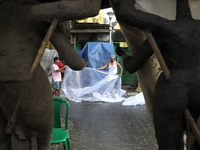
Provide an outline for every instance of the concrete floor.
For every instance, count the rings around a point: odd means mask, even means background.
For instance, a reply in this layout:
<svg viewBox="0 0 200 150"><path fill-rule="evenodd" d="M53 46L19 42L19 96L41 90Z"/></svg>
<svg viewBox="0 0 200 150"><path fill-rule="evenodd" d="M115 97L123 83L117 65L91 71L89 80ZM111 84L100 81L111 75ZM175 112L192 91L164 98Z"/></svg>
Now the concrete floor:
<svg viewBox="0 0 200 150"><path fill-rule="evenodd" d="M141 106L122 106L122 103L110 103L94 102L96 103L88 102L82 102L80 103L70 102L69 125L70 140L71 140L70 144L71 150L156 150L157 146L156 141L154 135L154 131L150 121L147 115L146 109L145 105ZM51 150L63 150L61 143L60 145L52 145ZM134 93L130 94L134 96Z"/></svg>

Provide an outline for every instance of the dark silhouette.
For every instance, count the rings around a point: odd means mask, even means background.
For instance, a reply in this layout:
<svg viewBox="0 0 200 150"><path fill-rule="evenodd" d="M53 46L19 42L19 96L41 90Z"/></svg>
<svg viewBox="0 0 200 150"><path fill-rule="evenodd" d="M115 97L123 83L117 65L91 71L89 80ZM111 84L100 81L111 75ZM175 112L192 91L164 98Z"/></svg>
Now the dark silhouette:
<svg viewBox="0 0 200 150"><path fill-rule="evenodd" d="M52 2L33 0L1 0L0 3L0 70L0 150L50 150L50 140L53 122L53 107L52 92L46 74L40 65L38 66L34 72L31 72L31 67L45 35L53 19L58 19L60 23L63 21L81 19L97 15L101 5L101 1L88 0L58 1ZM85 65L84 60L80 58L69 41L68 36L65 35L60 26L57 26L50 40L50 41L61 55L67 65L74 70L81 70Z"/></svg>
<svg viewBox="0 0 200 150"><path fill-rule="evenodd" d="M153 35L167 65L170 72L170 76L167 80L162 72L156 84L153 100L153 120L157 141L159 146L159 150L183 150L184 144L183 139L183 135L186 129L185 117L184 113L187 108L189 110L196 122L200 114L200 62L200 45L199 40L200 36L200 21L192 18L188 2L188 0L177 0L177 9L176 20L169 20L156 15L144 12L134 9L135 0L119 0L117 4L117 9L116 16L118 21L138 28ZM154 53L147 39L137 51L134 56L129 56L118 48L118 54L123 56L124 60L125 69L130 73L137 71L147 60ZM200 147L196 141L190 150L198 150Z"/></svg>

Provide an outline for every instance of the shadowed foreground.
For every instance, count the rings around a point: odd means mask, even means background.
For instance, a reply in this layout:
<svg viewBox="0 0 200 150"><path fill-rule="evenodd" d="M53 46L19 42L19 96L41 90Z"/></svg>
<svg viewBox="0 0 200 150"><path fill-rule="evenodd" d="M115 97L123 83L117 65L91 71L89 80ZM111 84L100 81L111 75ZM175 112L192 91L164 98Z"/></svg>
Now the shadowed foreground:
<svg viewBox="0 0 200 150"><path fill-rule="evenodd" d="M156 141L154 135L154 131L150 121L147 115L146 109L145 105L141 106L124 106L120 103L96 103L86 102L78 103L70 102L69 129L70 136L71 142L71 150L153 150L157 149ZM63 150L62 145L54 145L51 150Z"/></svg>

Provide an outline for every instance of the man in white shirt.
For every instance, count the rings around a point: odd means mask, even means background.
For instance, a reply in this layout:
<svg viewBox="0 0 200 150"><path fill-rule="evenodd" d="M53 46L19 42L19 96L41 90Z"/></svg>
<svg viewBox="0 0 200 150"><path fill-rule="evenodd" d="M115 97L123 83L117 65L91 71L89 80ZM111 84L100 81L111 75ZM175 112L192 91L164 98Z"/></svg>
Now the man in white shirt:
<svg viewBox="0 0 200 150"><path fill-rule="evenodd" d="M109 71L107 71L111 74L117 74L117 67L121 68L120 69L120 73L119 76L123 76L122 75L123 70L120 64L116 61L115 60L115 55L111 54L110 58L110 62L106 63L105 65L99 68L97 68L97 70L101 70L106 68L109 67Z"/></svg>

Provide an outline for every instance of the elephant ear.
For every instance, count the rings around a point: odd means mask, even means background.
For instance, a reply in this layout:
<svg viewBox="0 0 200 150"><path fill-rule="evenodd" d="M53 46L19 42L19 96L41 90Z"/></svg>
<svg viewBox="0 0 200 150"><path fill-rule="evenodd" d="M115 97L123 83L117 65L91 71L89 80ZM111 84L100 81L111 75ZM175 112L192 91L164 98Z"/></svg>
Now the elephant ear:
<svg viewBox="0 0 200 150"><path fill-rule="evenodd" d="M128 45L129 50L132 55L135 53L138 48L142 45L146 38L145 34L139 29L124 23L120 22L118 22L120 26L121 30L121 31L123 34ZM116 4L117 3L116 0L110 0L110 3L115 14L116 14L117 10L118 10ZM140 9L142 9L141 7ZM139 7L138 8L139 10Z"/></svg>
<svg viewBox="0 0 200 150"><path fill-rule="evenodd" d="M149 58L145 64L144 64L142 68L140 68L137 72L144 96L147 109L150 119L153 120L152 111L152 105L153 95L156 83L159 75L161 71L160 70L160 66L154 54L150 59ZM124 23L120 22L119 23L120 27L123 34L128 45L128 48L131 54L133 55L141 46L145 40L146 38L144 32L134 27ZM115 13L116 14L118 10L116 7L117 7L117 0L110 0L110 3ZM136 9L138 9L144 11L146 11L140 5L136 5Z"/></svg>
<svg viewBox="0 0 200 150"><path fill-rule="evenodd" d="M121 28L121 32L122 32L128 45L129 50L132 56L134 54L139 47L141 47L141 46L145 40L146 38L145 34L143 33L144 32L132 26L130 26L121 22L119 22L120 28Z"/></svg>

